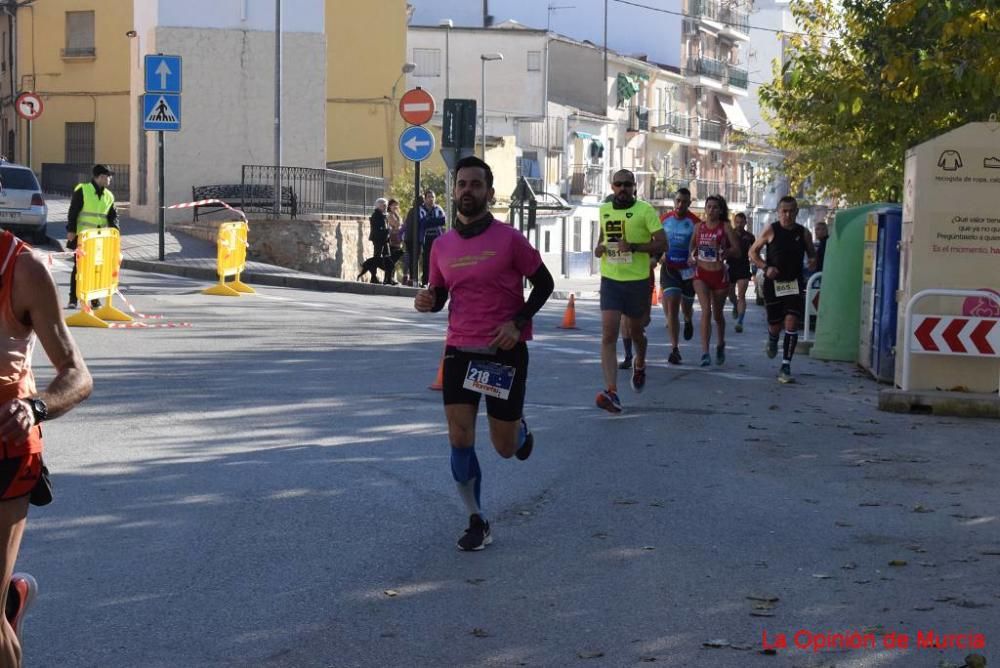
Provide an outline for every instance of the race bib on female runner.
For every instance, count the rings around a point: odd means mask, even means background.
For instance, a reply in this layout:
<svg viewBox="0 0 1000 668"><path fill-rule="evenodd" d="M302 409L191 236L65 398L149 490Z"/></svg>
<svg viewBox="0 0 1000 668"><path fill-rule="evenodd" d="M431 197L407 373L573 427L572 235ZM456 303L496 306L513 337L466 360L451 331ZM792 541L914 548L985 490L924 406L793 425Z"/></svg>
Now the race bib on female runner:
<svg viewBox="0 0 1000 668"><path fill-rule="evenodd" d="M718 251L716 247L712 246L699 246L698 251L699 252L698 256L700 260L707 262L718 262Z"/></svg>
<svg viewBox="0 0 1000 668"><path fill-rule="evenodd" d="M798 295L800 291L798 281L796 280L792 280L790 281L775 281L774 285L775 287L775 293L776 297L794 296Z"/></svg>
<svg viewBox="0 0 1000 668"><path fill-rule="evenodd" d="M483 360L474 360L469 363L463 388L488 396L492 396L504 400L508 399L516 371L514 367Z"/></svg>

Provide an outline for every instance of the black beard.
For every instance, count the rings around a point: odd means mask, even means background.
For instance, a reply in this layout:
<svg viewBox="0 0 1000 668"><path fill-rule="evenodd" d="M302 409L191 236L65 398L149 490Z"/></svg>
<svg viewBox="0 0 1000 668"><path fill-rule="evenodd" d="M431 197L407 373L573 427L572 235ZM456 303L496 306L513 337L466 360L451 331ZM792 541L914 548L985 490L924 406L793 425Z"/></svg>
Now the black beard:
<svg viewBox="0 0 1000 668"><path fill-rule="evenodd" d="M623 195L621 196L615 196L613 202L623 208L627 208L632 206L635 203L636 199L633 195Z"/></svg>
<svg viewBox="0 0 1000 668"><path fill-rule="evenodd" d="M462 200L456 200L455 203L460 214L469 219L473 219L485 213L487 209L487 202L483 200L478 201L474 200L470 203L467 203Z"/></svg>

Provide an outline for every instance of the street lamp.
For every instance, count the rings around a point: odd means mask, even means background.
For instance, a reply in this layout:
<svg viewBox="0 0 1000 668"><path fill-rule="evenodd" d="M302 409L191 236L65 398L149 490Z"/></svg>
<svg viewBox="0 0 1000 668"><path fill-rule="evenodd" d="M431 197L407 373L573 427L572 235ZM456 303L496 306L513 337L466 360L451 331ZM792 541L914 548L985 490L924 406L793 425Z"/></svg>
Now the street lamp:
<svg viewBox="0 0 1000 668"><path fill-rule="evenodd" d="M450 32L454 25L453 19L440 19L439 26L445 28L446 39L445 58L445 99L450 98Z"/></svg>
<svg viewBox="0 0 1000 668"><path fill-rule="evenodd" d="M481 112L481 135L482 159L485 159L485 125L486 117L485 94L486 87L485 74L485 64L489 61L503 61L503 54L495 51L495 53L481 54Z"/></svg>
<svg viewBox="0 0 1000 668"><path fill-rule="evenodd" d="M397 78L392 87L391 94L391 98L392 102L395 102L397 85L406 74L413 72L416 68L416 64L411 62L407 62L402 65L400 74Z"/></svg>

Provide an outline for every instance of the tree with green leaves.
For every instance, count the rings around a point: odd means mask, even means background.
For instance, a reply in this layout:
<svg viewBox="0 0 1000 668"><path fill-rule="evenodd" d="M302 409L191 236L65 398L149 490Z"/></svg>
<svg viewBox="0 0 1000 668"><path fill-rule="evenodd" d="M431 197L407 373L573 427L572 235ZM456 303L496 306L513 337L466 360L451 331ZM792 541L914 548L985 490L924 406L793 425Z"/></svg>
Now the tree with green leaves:
<svg viewBox="0 0 1000 668"><path fill-rule="evenodd" d="M808 182L812 191L845 198L850 204L899 199L905 150L968 122L988 120L991 113L1000 113L1000 3L975 0L797 0L791 4L799 32L786 34L786 63L776 69L773 82L760 88L760 101L775 132L771 143L786 154L785 170L794 188Z"/></svg>
<svg viewBox="0 0 1000 668"><path fill-rule="evenodd" d="M401 209L405 212L412 206L415 200L414 183L414 168L409 165L398 173L391 183L387 197L396 199L400 204ZM446 192L445 172L426 169L421 169L421 191L432 189L440 199L443 207L443 200L451 196Z"/></svg>

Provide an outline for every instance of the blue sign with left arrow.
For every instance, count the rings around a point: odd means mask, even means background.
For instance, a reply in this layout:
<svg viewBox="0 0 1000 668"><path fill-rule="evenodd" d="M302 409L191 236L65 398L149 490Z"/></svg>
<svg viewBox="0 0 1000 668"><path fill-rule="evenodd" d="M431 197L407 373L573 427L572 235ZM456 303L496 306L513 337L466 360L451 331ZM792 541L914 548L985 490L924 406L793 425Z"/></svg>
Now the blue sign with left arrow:
<svg viewBox="0 0 1000 668"><path fill-rule="evenodd" d="M422 126L409 126L401 134L399 140L399 149L405 159L415 162L419 162L425 160L431 156L434 146L434 138L431 132Z"/></svg>
<svg viewBox="0 0 1000 668"><path fill-rule="evenodd" d="M144 57L145 92L153 93L178 94L182 92L182 58L178 55L149 54Z"/></svg>

